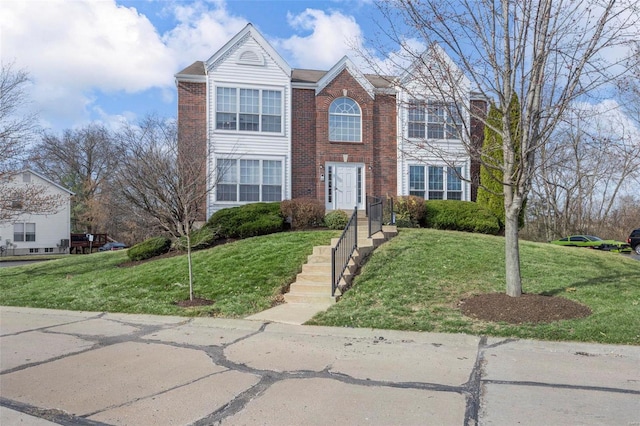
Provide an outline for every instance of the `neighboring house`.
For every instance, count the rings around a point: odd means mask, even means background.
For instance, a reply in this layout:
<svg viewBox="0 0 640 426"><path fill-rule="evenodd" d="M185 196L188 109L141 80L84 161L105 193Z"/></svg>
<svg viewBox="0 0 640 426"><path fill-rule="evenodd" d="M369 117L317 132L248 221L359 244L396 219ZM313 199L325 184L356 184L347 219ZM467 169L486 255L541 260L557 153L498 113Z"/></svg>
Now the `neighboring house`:
<svg viewBox="0 0 640 426"><path fill-rule="evenodd" d="M43 176L31 170L24 170L7 176L2 184L3 188L20 187L44 187L47 194L60 197L61 203L56 212L51 214L20 214L10 221L0 223L0 244L4 255L44 254L53 253L68 253L70 233L70 221L71 203L70 198L73 193ZM11 208L20 211L21 203L18 199Z"/></svg>
<svg viewBox="0 0 640 426"><path fill-rule="evenodd" d="M482 143L482 126L464 114L456 114L453 105L431 102L429 92L416 87L408 92L401 89L411 87L411 74L389 78L364 74L345 56L328 71L292 69L255 28L249 24L205 62L198 61L175 75L178 91L178 129L182 149L190 149L207 163L209 183L216 183L207 198L206 217L220 209L251 202L278 201L294 198L313 198L323 201L327 210L363 208L367 195L385 196L416 195L429 199L475 200L476 187L468 182L477 182L479 168L467 155L458 132L463 120L472 130L473 143ZM474 99L469 92L464 101L484 110L486 103ZM437 156L432 149L433 145L443 147Z"/></svg>

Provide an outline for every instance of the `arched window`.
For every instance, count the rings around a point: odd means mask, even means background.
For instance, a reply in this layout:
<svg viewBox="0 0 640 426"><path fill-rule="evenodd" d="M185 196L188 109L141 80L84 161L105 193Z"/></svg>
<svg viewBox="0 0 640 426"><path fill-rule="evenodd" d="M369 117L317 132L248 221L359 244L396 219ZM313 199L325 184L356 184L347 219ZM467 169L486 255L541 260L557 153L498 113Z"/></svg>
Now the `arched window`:
<svg viewBox="0 0 640 426"><path fill-rule="evenodd" d="M329 140L341 142L361 142L361 111L359 106L353 99L342 97L333 101L329 108Z"/></svg>

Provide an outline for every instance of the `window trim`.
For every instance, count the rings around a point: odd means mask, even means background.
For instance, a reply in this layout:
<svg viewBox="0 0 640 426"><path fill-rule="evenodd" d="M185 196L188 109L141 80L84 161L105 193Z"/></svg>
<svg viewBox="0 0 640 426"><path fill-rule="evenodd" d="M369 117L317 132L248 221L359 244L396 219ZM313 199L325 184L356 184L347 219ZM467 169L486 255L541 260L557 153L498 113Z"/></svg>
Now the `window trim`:
<svg viewBox="0 0 640 426"><path fill-rule="evenodd" d="M216 159L216 168L221 161L230 161L234 162L235 175L234 180L225 181L227 177L224 172L220 177L215 189L214 203L231 204L235 205L262 202L283 201L285 196L285 159L280 157L276 158L272 157L250 157L232 158L220 157ZM258 183L248 182L243 182L242 165L242 161L249 162L257 161L259 165ZM268 175L265 171L265 162L272 162L279 163L279 185L264 181L270 177L272 178L276 175ZM241 200L243 185L247 190L249 186L258 186L258 200ZM235 200L219 199L220 191L222 185L230 186L235 186ZM265 200L265 190L270 187L276 187L280 186L279 200Z"/></svg>
<svg viewBox="0 0 640 426"><path fill-rule="evenodd" d="M463 116L459 114L455 103L412 98L408 102L408 106L406 109L406 127L405 134L408 139L417 140L425 140L448 141L462 140L462 128L464 121ZM438 126L441 132L443 137L430 137L430 132L433 132L434 126ZM432 114L428 112L434 108L443 108L444 114L442 118L438 115ZM439 119L437 120L432 119L434 115ZM454 121L457 117L458 121ZM452 121L452 116L455 116ZM450 130L455 128L455 131Z"/></svg>
<svg viewBox="0 0 640 426"><path fill-rule="evenodd" d="M346 143L363 143L362 126L362 109L356 100L347 96L342 96L337 98L336 98L331 102L327 111L328 115L328 138L329 142ZM353 136L357 136L357 140L348 140L335 138L332 131L332 117L358 117L358 124L357 128L358 134ZM332 107L338 102L343 100L348 100L353 102L353 106L357 107L358 113L356 114L351 114L344 112L332 112ZM340 134L344 134L344 132L340 132Z"/></svg>
<svg viewBox="0 0 640 426"><path fill-rule="evenodd" d="M36 223L32 222L18 222L13 224L13 242L22 242L31 243L37 241L36 237L37 237ZM19 233L17 229L18 225L22 227L22 231ZM29 228L34 229L30 232ZM20 235L20 237L16 238L17 235Z"/></svg>
<svg viewBox="0 0 640 426"><path fill-rule="evenodd" d="M258 86L246 85L222 84L216 84L213 88L213 101L211 102L213 109L213 130L217 132L224 132L268 136L281 136L285 134L285 95L286 89L281 86L266 86L262 85ZM280 115L280 131L267 131L263 130L264 121L263 118L268 117L278 117L278 115L264 113L265 104L264 97L264 92L276 92L280 94ZM253 114L245 112L241 112L241 90L256 90L259 92L258 97L258 114ZM235 90L235 97L234 104L235 112L218 109L218 89L230 89ZM258 130L240 130L240 115L257 115ZM219 127L218 114L235 114L235 121L228 121L234 124L235 128L229 128Z"/></svg>
<svg viewBox="0 0 640 426"><path fill-rule="evenodd" d="M408 164L408 178L407 182L408 190L408 194L419 196L427 200L451 200L462 201L466 200L467 191L464 182L464 178L457 179L461 189L450 189L450 180L451 173L458 174L465 177L466 165L459 165L451 166L439 164ZM440 169L442 179L439 183L438 187L433 187L430 177L430 168ZM421 176L423 180L412 182L412 168L418 168L422 169ZM442 193L442 198L434 198L430 196L431 192L438 192ZM453 168L458 169L457 173L452 171ZM454 194L460 194L458 198L454 197ZM416 184L421 184L419 188L418 186L411 187Z"/></svg>

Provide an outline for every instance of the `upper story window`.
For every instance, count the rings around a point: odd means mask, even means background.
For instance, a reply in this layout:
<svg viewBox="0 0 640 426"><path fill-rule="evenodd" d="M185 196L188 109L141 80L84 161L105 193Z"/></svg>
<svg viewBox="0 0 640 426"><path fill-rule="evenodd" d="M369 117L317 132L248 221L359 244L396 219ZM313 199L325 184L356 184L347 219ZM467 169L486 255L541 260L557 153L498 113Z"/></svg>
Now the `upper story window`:
<svg viewBox="0 0 640 426"><path fill-rule="evenodd" d="M216 130L233 130L257 132L282 133L282 91L278 90L255 89L224 87L216 87Z"/></svg>
<svg viewBox="0 0 640 426"><path fill-rule="evenodd" d="M419 139L461 139L462 129L462 118L454 103L449 103L430 101L425 102L423 101L413 100L409 102L408 115L408 137Z"/></svg>
<svg viewBox="0 0 640 426"><path fill-rule="evenodd" d="M361 142L361 111L359 106L353 99L342 97L333 101L329 108L329 140L340 142Z"/></svg>

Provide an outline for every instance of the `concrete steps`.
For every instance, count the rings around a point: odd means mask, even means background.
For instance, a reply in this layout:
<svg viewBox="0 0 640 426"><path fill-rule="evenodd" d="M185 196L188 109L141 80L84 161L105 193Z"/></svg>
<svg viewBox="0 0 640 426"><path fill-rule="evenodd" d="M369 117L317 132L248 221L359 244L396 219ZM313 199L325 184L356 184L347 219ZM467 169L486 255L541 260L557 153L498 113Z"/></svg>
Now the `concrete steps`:
<svg viewBox="0 0 640 426"><path fill-rule="evenodd" d="M301 272L297 276L295 282L291 284L289 292L284 295L286 303L309 304L333 304L341 294L340 289L350 285L364 260L373 250L389 239L398 234L395 226L385 226L382 231L369 238L367 234L368 224L366 217L358 217L358 249L354 254L345 272L344 277L335 296L331 297L331 287L332 273L331 256L332 248L338 243L338 238L332 240L330 246L316 246L304 265Z"/></svg>

